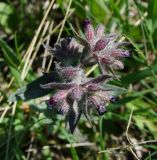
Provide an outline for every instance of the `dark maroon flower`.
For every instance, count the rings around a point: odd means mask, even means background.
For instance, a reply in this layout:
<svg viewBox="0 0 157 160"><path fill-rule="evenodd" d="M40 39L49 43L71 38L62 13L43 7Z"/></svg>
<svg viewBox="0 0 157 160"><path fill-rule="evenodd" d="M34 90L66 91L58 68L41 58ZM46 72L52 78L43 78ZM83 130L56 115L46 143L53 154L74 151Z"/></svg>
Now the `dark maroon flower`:
<svg viewBox="0 0 157 160"><path fill-rule="evenodd" d="M89 19L85 19L83 22L83 26L86 28L88 24L89 26L91 23Z"/></svg>

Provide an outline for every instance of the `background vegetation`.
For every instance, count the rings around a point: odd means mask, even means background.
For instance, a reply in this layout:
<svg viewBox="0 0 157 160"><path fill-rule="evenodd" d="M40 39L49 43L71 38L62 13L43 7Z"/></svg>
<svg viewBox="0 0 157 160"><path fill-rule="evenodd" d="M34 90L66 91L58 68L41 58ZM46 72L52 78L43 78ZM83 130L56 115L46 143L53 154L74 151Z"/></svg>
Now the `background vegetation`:
<svg viewBox="0 0 157 160"><path fill-rule="evenodd" d="M63 159L99 159L109 160L126 159L130 160L135 159L153 160L157 159L157 144L155 140L157 137L157 42L157 0L151 0L148 1L144 0L76 0L58 0L54 1L46 0L4 0L0 2L0 95L0 159L11 160L15 159L19 160L32 159L45 159L47 160L54 159L58 160ZM126 93L120 97L116 104L108 106L108 111L105 115L100 117L93 113L93 126L84 118L82 118L74 135L72 135L64 128L64 118L60 115L55 115L46 111L46 105L43 103L46 97L27 101L16 101L13 103L8 103L8 97L15 91L38 77L42 75L42 71L52 71L54 67L53 61L50 55L45 51L41 44L43 43L52 45L62 37L73 35L70 23L74 26L77 32L81 35L83 31L82 22L85 18L90 18L95 26L100 23L104 24L106 28L106 33L118 33L124 36L126 41L132 43L127 47L132 53L132 57L125 60L125 69L118 72L121 77L121 81L115 81L114 83L119 86L127 89ZM87 67L87 72L90 71L92 76L97 76L100 72L98 68L91 70ZM103 150L107 152L98 153Z"/></svg>

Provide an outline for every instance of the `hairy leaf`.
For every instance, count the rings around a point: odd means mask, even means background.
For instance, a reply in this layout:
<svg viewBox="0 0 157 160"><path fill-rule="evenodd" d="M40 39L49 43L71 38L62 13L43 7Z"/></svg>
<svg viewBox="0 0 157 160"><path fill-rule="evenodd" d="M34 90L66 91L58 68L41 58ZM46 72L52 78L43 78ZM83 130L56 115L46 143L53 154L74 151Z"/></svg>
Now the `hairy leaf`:
<svg viewBox="0 0 157 160"><path fill-rule="evenodd" d="M59 79L58 74L55 72L50 72L52 73L45 74L41 77L28 84L29 85L25 86L18 90L9 97L8 100L10 102L16 101L21 99L22 100L26 101L40 97L44 96L50 93L51 92L53 91L51 90L46 90L40 87L40 83L41 84L52 82L56 82L57 81L58 83Z"/></svg>

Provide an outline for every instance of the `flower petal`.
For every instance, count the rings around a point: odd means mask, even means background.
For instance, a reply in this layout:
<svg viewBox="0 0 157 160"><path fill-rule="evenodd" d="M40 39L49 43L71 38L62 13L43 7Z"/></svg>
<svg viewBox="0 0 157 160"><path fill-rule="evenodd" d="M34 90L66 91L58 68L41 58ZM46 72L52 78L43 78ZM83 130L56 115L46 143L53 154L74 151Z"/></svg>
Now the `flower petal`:
<svg viewBox="0 0 157 160"><path fill-rule="evenodd" d="M92 42L95 35L94 34L94 30L93 26L92 26L90 21L88 19L84 21L85 34L86 36L87 41Z"/></svg>
<svg viewBox="0 0 157 160"><path fill-rule="evenodd" d="M105 38L101 39L97 41L93 50L94 52L103 50L107 45L108 44L110 40L108 39L103 39Z"/></svg>
<svg viewBox="0 0 157 160"><path fill-rule="evenodd" d="M113 64L114 60L114 58L108 55L103 55L105 56L101 56L99 57L100 63L101 63L105 65L109 65Z"/></svg>
<svg viewBox="0 0 157 160"><path fill-rule="evenodd" d="M114 96L110 96L110 102L112 103L116 103L117 99L118 98Z"/></svg>
<svg viewBox="0 0 157 160"><path fill-rule="evenodd" d="M96 31L96 36L97 38L103 36L104 35L104 31L105 29L103 25L101 24L97 26Z"/></svg>
<svg viewBox="0 0 157 160"><path fill-rule="evenodd" d="M48 105L53 106L55 106L61 103L66 97L68 93L68 92L63 90L59 90L58 92L51 97L48 101Z"/></svg>
<svg viewBox="0 0 157 160"><path fill-rule="evenodd" d="M106 108L103 102L99 97L95 96L91 96L89 99L89 103L93 104L96 108L97 112L98 110L99 115L103 115L106 111Z"/></svg>
<svg viewBox="0 0 157 160"><path fill-rule="evenodd" d="M124 67L123 63L121 61L117 60L116 59L113 65L114 68L119 69L123 69Z"/></svg>
<svg viewBox="0 0 157 160"><path fill-rule="evenodd" d="M129 51L125 51L120 49L114 49L116 50L112 50L110 54L112 56L116 58L123 57L130 57L130 55Z"/></svg>

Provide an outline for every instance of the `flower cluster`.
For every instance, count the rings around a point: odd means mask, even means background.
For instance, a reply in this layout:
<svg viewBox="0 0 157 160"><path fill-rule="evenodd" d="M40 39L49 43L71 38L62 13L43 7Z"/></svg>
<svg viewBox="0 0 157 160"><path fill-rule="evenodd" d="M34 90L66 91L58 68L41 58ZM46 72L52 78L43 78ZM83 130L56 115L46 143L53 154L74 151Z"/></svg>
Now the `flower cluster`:
<svg viewBox="0 0 157 160"><path fill-rule="evenodd" d="M84 40L88 46L89 58L94 57L103 67L105 71L108 67L112 67L116 69L123 69L124 67L122 62L121 61L122 58L125 57L130 57L130 53L127 51L121 48L120 47L127 43L123 42L116 42L118 35L116 34L112 34L104 35L104 26L100 24L97 27L94 31L94 29L89 20L85 20L84 24L85 32L85 38Z"/></svg>
<svg viewBox="0 0 157 160"><path fill-rule="evenodd" d="M55 71L59 76L62 82L53 82L46 84L41 84L41 88L46 89L51 89L57 92L47 101L48 106L53 109L56 109L60 112L66 114L70 130L72 134L82 114L83 114L88 118L91 109L95 108L99 114L99 115L103 115L106 111L106 105L110 102L115 102L115 97L113 93L113 89L104 87L104 83L113 78L113 77L107 73L103 73L106 68L113 67L119 69L123 69L123 64L120 60L124 57L129 57L129 52L119 47L124 43L116 43L117 35L114 34L104 35L104 27L100 24L94 31L94 29L89 20L85 20L84 24L85 32L85 38L79 38L78 43L75 38L69 37L65 38L55 45L54 48L46 47L46 49L50 49L56 59L56 64ZM84 71L85 67L89 63L92 58L93 62L101 65L103 70L101 75L95 78L91 78L87 77Z"/></svg>

